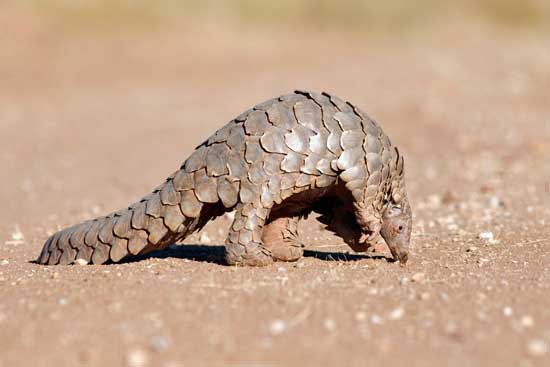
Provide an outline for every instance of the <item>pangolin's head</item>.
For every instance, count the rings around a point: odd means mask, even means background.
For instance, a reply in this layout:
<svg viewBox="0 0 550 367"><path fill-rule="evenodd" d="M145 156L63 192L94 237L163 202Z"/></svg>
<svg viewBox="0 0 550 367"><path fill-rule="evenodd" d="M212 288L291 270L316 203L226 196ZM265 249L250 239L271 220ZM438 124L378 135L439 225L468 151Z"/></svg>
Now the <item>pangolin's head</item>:
<svg viewBox="0 0 550 367"><path fill-rule="evenodd" d="M399 260L401 264L405 264L408 260L409 246L411 237L412 225L412 211L406 196L399 204L391 203L384 208L382 215L382 220L380 233L391 252L395 260Z"/></svg>

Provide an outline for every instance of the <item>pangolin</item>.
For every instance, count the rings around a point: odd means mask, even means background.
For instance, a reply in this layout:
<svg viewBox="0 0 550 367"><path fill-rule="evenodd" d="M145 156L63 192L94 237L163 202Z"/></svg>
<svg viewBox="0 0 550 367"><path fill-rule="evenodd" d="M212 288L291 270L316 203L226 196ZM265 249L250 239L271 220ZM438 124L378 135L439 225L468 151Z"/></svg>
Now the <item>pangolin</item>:
<svg viewBox="0 0 550 367"><path fill-rule="evenodd" d="M165 248L200 229L209 221L226 212L234 211L235 215L225 243L225 261L231 265L262 266L276 261L296 261L303 255L303 247L298 238L297 225L301 218L312 212L320 213L318 220L338 235L356 251L365 251L382 236L394 258L404 264L407 260L412 224L411 208L406 194L404 174L404 160L377 123L355 106L327 93L296 91L258 104L229 122L196 148L179 169L148 195L123 210L64 229L48 238L37 261L41 264L69 264L77 261L100 264L110 261L118 262L127 257Z"/></svg>

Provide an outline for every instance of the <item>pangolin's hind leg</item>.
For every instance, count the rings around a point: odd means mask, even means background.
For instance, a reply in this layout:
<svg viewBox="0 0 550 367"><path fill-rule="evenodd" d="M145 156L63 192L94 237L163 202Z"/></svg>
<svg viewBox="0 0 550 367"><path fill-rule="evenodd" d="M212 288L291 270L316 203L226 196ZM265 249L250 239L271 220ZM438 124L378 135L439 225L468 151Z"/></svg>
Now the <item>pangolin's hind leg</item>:
<svg viewBox="0 0 550 367"><path fill-rule="evenodd" d="M299 216L295 216L293 217L281 217L269 222L264 228L262 240L266 248L270 250L274 259L281 261L298 261L303 255L303 245L298 239L298 226Z"/></svg>
<svg viewBox="0 0 550 367"><path fill-rule="evenodd" d="M245 204L239 203L235 210L235 218L230 229L226 242L226 246L225 260L230 265L257 266L264 266L273 263L273 258L271 252L263 245L262 240L264 225L269 212L266 208L256 208L251 204Z"/></svg>

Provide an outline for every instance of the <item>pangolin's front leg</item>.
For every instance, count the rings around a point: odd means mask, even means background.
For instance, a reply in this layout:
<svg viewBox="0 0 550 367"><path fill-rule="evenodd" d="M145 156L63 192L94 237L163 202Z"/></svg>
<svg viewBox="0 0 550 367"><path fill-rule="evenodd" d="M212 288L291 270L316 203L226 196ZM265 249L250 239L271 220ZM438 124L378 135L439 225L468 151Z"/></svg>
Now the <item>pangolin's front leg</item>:
<svg viewBox="0 0 550 367"><path fill-rule="evenodd" d="M293 216L289 217L280 217L268 223L264 228L262 240L266 248L270 250L274 259L280 261L298 261L303 255L303 249L304 245L298 240L298 226L299 216Z"/></svg>
<svg viewBox="0 0 550 367"><path fill-rule="evenodd" d="M226 262L231 265L263 266L273 262L272 254L263 244L262 239L264 224L269 213L269 211L263 207L255 208L253 204L243 204L241 203L237 205L235 212L235 218L230 228L226 243Z"/></svg>

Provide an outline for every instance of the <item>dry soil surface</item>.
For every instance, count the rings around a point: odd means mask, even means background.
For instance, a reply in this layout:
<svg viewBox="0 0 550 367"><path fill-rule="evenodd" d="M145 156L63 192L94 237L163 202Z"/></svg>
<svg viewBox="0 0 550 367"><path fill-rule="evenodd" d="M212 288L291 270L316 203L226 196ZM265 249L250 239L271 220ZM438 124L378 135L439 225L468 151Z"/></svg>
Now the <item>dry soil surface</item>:
<svg viewBox="0 0 550 367"><path fill-rule="evenodd" d="M48 31L49 25L6 19L16 31L4 35L0 52L0 206L0 366L91 366L290 365L550 366L550 49L545 34L497 31L457 25L440 30L387 37L270 31L227 30L212 27L98 34ZM177 168L197 144L236 115L256 103L297 88L330 91L359 105L377 120L406 157L407 184L414 213L412 260L403 268L386 260L386 254L353 254L339 239L326 234L313 218L301 224L302 238L309 250L299 263L279 263L263 268L235 268L219 264L228 218L222 218L168 251L121 264L101 266L41 266L33 263L48 235L65 226L124 207L150 191Z"/></svg>

